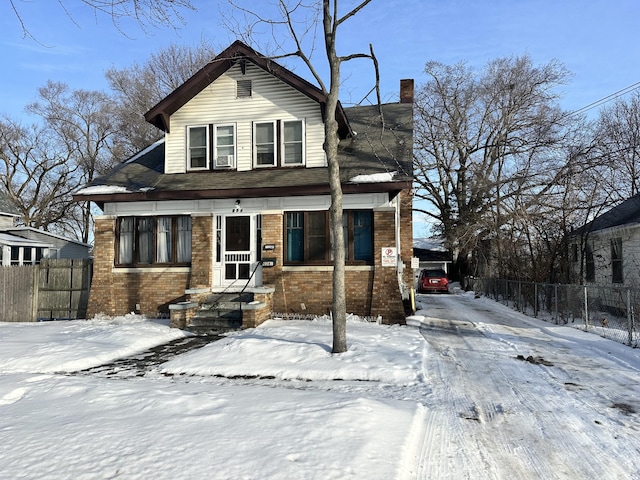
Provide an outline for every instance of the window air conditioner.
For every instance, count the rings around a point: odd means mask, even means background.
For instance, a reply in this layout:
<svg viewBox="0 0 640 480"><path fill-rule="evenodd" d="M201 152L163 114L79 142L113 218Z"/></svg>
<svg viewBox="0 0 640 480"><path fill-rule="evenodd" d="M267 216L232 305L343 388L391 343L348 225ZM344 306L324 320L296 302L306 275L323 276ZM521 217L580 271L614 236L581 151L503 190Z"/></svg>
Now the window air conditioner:
<svg viewBox="0 0 640 480"><path fill-rule="evenodd" d="M230 167L233 165L234 159L234 155L221 155L216 158L216 166L219 167Z"/></svg>

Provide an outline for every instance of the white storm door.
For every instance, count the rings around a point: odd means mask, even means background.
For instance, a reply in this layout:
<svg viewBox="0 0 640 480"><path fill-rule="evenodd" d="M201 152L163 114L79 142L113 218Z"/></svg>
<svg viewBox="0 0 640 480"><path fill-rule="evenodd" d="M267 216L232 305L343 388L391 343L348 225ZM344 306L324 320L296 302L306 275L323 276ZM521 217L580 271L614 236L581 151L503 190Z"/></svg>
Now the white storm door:
<svg viewBox="0 0 640 480"><path fill-rule="evenodd" d="M256 244L253 233L255 231L254 222L254 217L248 215L224 216L223 267L223 278L224 284L229 285L233 284L244 285L251 279L251 283L248 285L253 285L254 281L251 277L255 254L251 247Z"/></svg>

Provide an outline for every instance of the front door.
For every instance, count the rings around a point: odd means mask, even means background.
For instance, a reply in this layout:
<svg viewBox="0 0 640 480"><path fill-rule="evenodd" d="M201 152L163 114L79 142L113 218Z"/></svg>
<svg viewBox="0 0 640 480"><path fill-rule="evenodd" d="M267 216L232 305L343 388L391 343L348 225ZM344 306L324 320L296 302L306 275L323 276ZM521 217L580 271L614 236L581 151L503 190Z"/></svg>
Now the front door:
<svg viewBox="0 0 640 480"><path fill-rule="evenodd" d="M242 216L226 216L224 227L224 283L228 285L236 283L244 285L251 277L252 256L251 247L253 244L251 232L252 232L252 217L247 215Z"/></svg>

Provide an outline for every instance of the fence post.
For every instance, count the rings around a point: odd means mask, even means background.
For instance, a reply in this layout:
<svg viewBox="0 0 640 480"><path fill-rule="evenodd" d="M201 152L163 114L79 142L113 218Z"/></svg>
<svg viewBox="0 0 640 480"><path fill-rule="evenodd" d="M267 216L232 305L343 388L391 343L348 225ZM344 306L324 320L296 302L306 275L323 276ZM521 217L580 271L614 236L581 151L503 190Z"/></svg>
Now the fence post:
<svg viewBox="0 0 640 480"><path fill-rule="evenodd" d="M538 283L534 283L534 306L533 304L534 312L534 317L538 317Z"/></svg>
<svg viewBox="0 0 640 480"><path fill-rule="evenodd" d="M628 345L631 346L633 341L633 315L631 309L631 292L630 288L627 288L627 297L626 301L627 307L628 332Z"/></svg>
<svg viewBox="0 0 640 480"><path fill-rule="evenodd" d="M584 289L584 317L585 331L588 331L588 298L587 287L585 284Z"/></svg>
<svg viewBox="0 0 640 480"><path fill-rule="evenodd" d="M40 266L35 264L32 269L32 292L33 290L32 299L32 322L37 322L38 318L39 292Z"/></svg>
<svg viewBox="0 0 640 480"><path fill-rule="evenodd" d="M558 302L559 304L558 295L558 285L554 283L554 315L555 323L559 325L558 306L559 308Z"/></svg>

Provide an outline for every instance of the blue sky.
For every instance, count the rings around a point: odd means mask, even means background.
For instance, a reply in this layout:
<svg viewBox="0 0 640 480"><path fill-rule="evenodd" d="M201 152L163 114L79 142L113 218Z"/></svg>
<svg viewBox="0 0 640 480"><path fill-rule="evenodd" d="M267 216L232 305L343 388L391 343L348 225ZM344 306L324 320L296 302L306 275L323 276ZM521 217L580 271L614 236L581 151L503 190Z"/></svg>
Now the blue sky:
<svg viewBox="0 0 640 480"><path fill-rule="evenodd" d="M562 87L561 106L570 111L579 109L640 81L640 46L637 22L640 17L640 2L636 0L375 0L343 26L339 34L339 54L367 52L372 43L380 65L383 101L397 102L400 78L415 78L417 86L426 80L423 71L427 61L434 60L449 64L464 61L479 69L488 61L499 57L528 54L536 65L555 59L562 62L573 75L569 84ZM13 0L21 13L23 22L38 41L24 37L19 23L6 0L0 1L0 20L2 63L0 79L0 113L28 121L23 106L36 99L37 89L49 80L65 82L75 89L107 89L103 71L111 67L124 68L136 61L142 63L155 51L172 43L197 44L204 38L219 52L236 38L221 26L218 1L193 0L199 11L183 13L185 23L176 29L148 27L145 32L132 22L122 22L120 32L105 15L96 15L78 0L62 0L73 19L68 16L56 0ZM372 67L364 60L344 65L340 99L346 105L360 102L374 84ZM303 66L282 62L301 76L312 79ZM428 231L416 218L415 237L421 237ZM341 0L344 6L353 6L361 0ZM263 6L274 0L259 0ZM593 108L588 114L595 116L598 110Z"/></svg>
<svg viewBox="0 0 640 480"><path fill-rule="evenodd" d="M344 24L339 39L339 53L368 52L369 42L373 45L380 64L383 100L396 101L400 78L414 78L418 85L425 80L423 71L426 61L435 60L450 64L462 61L480 67L489 60L503 56L529 54L537 65L557 58L573 73L572 82L564 87L562 104L566 109L575 110L640 81L640 45L637 24L640 13L640 2L633 0L375 0L356 17ZM8 0L0 2L0 29L2 33L2 74L0 78L0 113L21 118L25 105L36 98L37 89L49 79L68 83L72 88L105 89L104 71L111 67L127 67L135 61L144 62L152 52L171 43L195 44L205 37L218 52L235 39L221 27L218 2L193 0L199 12L183 12L185 23L177 29L149 27L145 33L133 22L123 22L120 32L105 15L96 15L77 0L62 0L74 20L69 18L56 0L14 0L22 15L22 19L39 42L23 37L19 22L11 10ZM359 102L373 84L373 71L368 63L359 60L343 67L342 101L346 104ZM302 76L310 78L301 66L286 64ZM343 0L345 6L356 4L355 0Z"/></svg>

